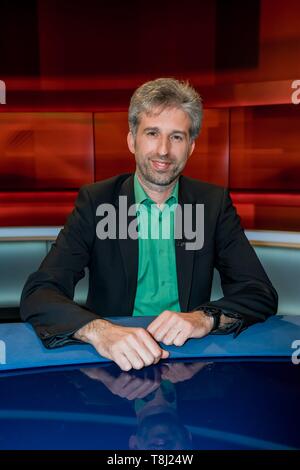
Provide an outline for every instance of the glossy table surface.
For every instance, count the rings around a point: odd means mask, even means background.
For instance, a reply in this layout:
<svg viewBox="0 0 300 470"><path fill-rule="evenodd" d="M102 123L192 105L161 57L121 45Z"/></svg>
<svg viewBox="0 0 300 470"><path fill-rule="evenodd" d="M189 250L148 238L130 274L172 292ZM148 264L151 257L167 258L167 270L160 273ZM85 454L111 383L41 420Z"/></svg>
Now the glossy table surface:
<svg viewBox="0 0 300 470"><path fill-rule="evenodd" d="M155 366L148 367L140 371L121 372L117 366L96 356L89 346L76 345L51 351L44 349L28 325L15 325L23 330L23 340L34 339L33 343L19 345L21 331L17 331L13 340L12 331L13 325L0 325L0 339L6 338L7 363L1 365L0 384L0 449L229 449L300 449L299 420L300 364L292 363L291 356L294 350L291 343L300 339L299 317L278 317L250 328L235 339L230 336L209 336L199 341L190 341L182 348L170 347L170 359ZM14 357L9 351L14 343L17 353ZM20 347L23 352L23 367L20 361ZM35 348L29 349L32 345L41 348L40 354ZM49 355L55 357L51 364Z"/></svg>
<svg viewBox="0 0 300 470"><path fill-rule="evenodd" d="M283 449L300 448L299 422L300 418L299 400L300 382L299 367L284 359L235 360L179 361L170 361L138 371L123 373L114 364L104 364L67 368L39 369L22 372L7 373L0 378L0 449L251 449Z"/></svg>

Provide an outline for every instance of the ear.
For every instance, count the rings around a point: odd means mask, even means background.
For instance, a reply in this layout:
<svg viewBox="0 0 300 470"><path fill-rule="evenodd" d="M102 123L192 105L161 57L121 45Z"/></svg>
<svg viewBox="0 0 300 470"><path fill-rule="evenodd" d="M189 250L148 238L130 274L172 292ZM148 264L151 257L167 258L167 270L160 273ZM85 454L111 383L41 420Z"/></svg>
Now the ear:
<svg viewBox="0 0 300 470"><path fill-rule="evenodd" d="M127 141L128 147L131 153L134 154L135 154L135 143L133 135L131 131L130 130L127 136Z"/></svg>
<svg viewBox="0 0 300 470"><path fill-rule="evenodd" d="M195 144L195 140L193 140L190 146L189 153L188 157L190 157L192 154L194 150Z"/></svg>

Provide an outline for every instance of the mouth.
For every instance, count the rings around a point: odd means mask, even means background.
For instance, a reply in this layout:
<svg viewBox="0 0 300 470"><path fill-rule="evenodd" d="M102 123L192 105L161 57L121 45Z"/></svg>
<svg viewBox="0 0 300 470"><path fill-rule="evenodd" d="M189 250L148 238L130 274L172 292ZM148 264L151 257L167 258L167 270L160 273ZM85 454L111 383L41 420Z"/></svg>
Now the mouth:
<svg viewBox="0 0 300 470"><path fill-rule="evenodd" d="M160 161L156 160L152 160L151 162L154 169L160 171L165 171L169 169L171 165L171 162Z"/></svg>

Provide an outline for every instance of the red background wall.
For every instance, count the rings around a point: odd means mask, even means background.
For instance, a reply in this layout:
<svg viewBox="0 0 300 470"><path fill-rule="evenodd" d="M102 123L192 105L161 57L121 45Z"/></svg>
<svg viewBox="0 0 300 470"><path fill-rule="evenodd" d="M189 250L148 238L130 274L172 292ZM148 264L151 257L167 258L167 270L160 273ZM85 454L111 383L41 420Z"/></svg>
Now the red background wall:
<svg viewBox="0 0 300 470"><path fill-rule="evenodd" d="M190 81L202 95L205 109L203 130L185 174L229 187L245 227L271 229L300 230L300 107L291 103L292 81L300 78L300 4L298 0L254 0L243 4L235 0L154 1L148 4L135 0L128 2L85 0L29 0L25 2L3 0L0 4L0 79L5 81L7 89L6 105L0 105L0 226L62 224L71 208L78 189L81 185L134 169L133 160L126 147L127 120L126 112L132 91L144 81L159 76L173 76Z"/></svg>

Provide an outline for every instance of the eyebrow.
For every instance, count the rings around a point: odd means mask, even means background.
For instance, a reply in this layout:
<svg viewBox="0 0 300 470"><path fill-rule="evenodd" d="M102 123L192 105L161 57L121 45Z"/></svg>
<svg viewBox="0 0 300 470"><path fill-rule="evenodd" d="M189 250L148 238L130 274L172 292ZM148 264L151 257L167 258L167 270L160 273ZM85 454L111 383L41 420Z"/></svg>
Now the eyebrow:
<svg viewBox="0 0 300 470"><path fill-rule="evenodd" d="M143 132L152 131L159 131L161 130L157 127L146 127L143 131ZM186 136L187 136L187 133L184 131L178 130L174 129L176 130L172 130L171 134L180 134Z"/></svg>

